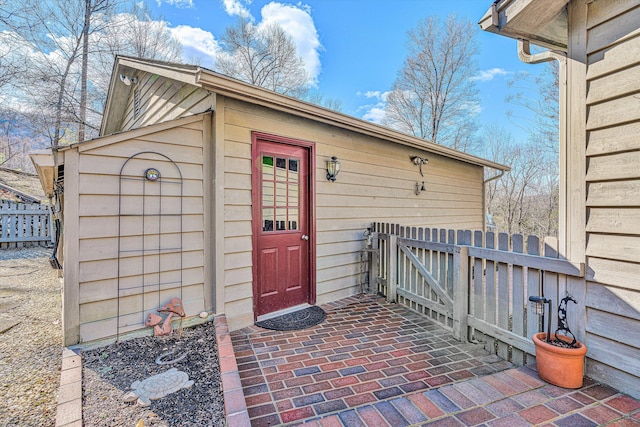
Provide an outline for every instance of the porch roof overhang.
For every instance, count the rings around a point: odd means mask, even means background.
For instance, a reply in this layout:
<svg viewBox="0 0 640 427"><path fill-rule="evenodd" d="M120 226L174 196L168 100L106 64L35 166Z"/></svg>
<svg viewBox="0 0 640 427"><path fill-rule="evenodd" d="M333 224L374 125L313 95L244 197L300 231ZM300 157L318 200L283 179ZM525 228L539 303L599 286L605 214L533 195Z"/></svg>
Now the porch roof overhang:
<svg viewBox="0 0 640 427"><path fill-rule="evenodd" d="M534 44L554 50L566 52L568 40L567 4L571 0L496 0L481 19L479 23L482 30L517 39L527 40Z"/></svg>
<svg viewBox="0 0 640 427"><path fill-rule="evenodd" d="M46 196L50 198L54 196L55 169L54 156L52 150L48 149L33 151L29 155Z"/></svg>
<svg viewBox="0 0 640 427"><path fill-rule="evenodd" d="M115 63L101 129L101 137L116 132L122 119L131 86L126 86L120 82L120 75L138 70L155 74L197 86L220 95L248 102L352 131L422 150L475 165L509 172L510 167L409 135L363 120L243 82L201 67L128 57L118 56Z"/></svg>

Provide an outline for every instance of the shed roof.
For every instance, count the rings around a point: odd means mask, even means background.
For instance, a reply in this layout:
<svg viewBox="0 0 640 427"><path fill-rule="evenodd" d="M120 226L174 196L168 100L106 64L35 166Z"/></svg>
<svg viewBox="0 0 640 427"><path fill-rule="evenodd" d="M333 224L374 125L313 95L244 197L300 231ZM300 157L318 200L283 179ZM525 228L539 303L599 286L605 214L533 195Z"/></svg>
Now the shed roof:
<svg viewBox="0 0 640 427"><path fill-rule="evenodd" d="M506 171L510 170L510 167L440 145L335 111L240 81L199 66L180 64L122 56L118 56L115 61L100 134L104 136L118 132L131 87L120 83L120 75L131 75L133 71L138 70L155 74L203 88L214 93L248 102L359 133L423 150L475 165Z"/></svg>
<svg viewBox="0 0 640 427"><path fill-rule="evenodd" d="M38 183L38 176L34 174L16 170L0 167L0 197L4 199L34 203L39 203L46 198L41 185Z"/></svg>
<svg viewBox="0 0 640 427"><path fill-rule="evenodd" d="M481 19L479 23L481 29L487 31L517 39L529 40L531 43L556 50L567 51L568 35L567 4L571 0L496 0Z"/></svg>

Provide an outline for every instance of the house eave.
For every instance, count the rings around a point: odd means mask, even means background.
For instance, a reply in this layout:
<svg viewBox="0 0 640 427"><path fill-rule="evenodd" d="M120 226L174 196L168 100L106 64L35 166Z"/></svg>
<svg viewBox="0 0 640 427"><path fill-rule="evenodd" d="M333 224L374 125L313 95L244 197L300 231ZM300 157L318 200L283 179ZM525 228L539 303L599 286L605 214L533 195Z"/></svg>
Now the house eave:
<svg viewBox="0 0 640 427"><path fill-rule="evenodd" d="M198 74L198 85L217 94L263 106L348 130L374 137L391 141L395 143L438 154L451 158L473 164L500 170L509 171L510 167L487 160L412 136L391 129L313 104L280 94L230 78L225 77L202 68Z"/></svg>
<svg viewBox="0 0 640 427"><path fill-rule="evenodd" d="M569 0L499 0L492 5L478 23L482 30L512 38L528 40L532 43L547 48L566 52L568 40L567 12L566 7Z"/></svg>
<svg viewBox="0 0 640 427"><path fill-rule="evenodd" d="M118 56L115 60L110 82L102 121L99 135L101 136L113 134L120 130L130 92L135 89L135 84L125 85L120 79L120 75L125 75L131 78L136 76L137 72L148 72L154 74L159 74L165 77L186 83L196 85L196 71L199 67L186 65L147 60L124 56Z"/></svg>
<svg viewBox="0 0 640 427"><path fill-rule="evenodd" d="M124 111L122 103L126 102L127 94L123 91L134 86L126 86L120 82L119 75L124 72L134 73L138 71L151 73L197 86L220 95L248 102L327 124L423 150L472 164L499 170L509 171L510 167L440 145L369 122L328 109L231 78L201 67L124 57L117 57L115 63L101 131L103 137L117 132L122 119L112 109Z"/></svg>
<svg viewBox="0 0 640 427"><path fill-rule="evenodd" d="M51 199L54 195L55 168L53 151L49 150L38 150L28 154L33 164L42 187L47 197Z"/></svg>

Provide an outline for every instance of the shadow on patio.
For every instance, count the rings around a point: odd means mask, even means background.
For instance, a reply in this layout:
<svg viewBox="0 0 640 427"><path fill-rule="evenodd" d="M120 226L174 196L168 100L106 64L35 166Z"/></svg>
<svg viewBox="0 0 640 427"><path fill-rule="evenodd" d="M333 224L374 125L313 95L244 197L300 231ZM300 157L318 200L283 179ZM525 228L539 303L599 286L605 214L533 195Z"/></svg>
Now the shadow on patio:
<svg viewBox="0 0 640 427"><path fill-rule="evenodd" d="M318 326L301 331L281 332L267 330L254 326L232 333L232 339L252 425L274 425L314 418L336 412L378 403L403 394L422 391L448 383L509 368L511 364L491 356L479 346L471 344L459 345L448 331L399 305L389 304L372 296L365 295L348 298L325 306L327 320Z"/></svg>
<svg viewBox="0 0 640 427"><path fill-rule="evenodd" d="M326 305L327 319L321 325L301 331L279 332L252 326L231 334L249 414L253 426L296 424L332 426L404 426L413 424L448 425L527 425L545 423L550 425L595 426L618 420L624 425L640 425L640 403L607 387L586 380L582 390L568 390L545 384L531 368L513 368L512 364L486 352L480 345L458 343L448 331L400 305L391 304L370 295L360 295Z"/></svg>

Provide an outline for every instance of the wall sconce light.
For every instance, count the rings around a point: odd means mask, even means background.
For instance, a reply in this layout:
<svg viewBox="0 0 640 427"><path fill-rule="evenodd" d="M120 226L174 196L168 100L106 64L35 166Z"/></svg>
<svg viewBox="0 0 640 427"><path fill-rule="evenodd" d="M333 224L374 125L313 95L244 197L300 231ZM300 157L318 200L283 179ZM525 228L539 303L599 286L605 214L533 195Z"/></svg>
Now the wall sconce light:
<svg viewBox="0 0 640 427"><path fill-rule="evenodd" d="M121 74L120 76L120 80L127 86L131 86L131 84L136 84L138 81L137 77L130 77L124 74Z"/></svg>
<svg viewBox="0 0 640 427"><path fill-rule="evenodd" d="M340 163L337 158L336 156L332 156L330 160L327 161L327 174L326 176L328 181L334 182L336 181L336 177L338 174L340 170Z"/></svg>
<svg viewBox="0 0 640 427"><path fill-rule="evenodd" d="M422 168L422 165L428 163L428 159L419 157L420 156L413 156L410 158L413 164L419 166L419 169L421 176L424 176Z"/></svg>
<svg viewBox="0 0 640 427"><path fill-rule="evenodd" d="M410 158L413 164L419 166L419 171L421 176L424 177L424 174L422 168L423 164L427 164L428 163L428 159L417 156L411 156ZM415 185L414 193L417 195L426 190L424 181L420 182L416 182Z"/></svg>

